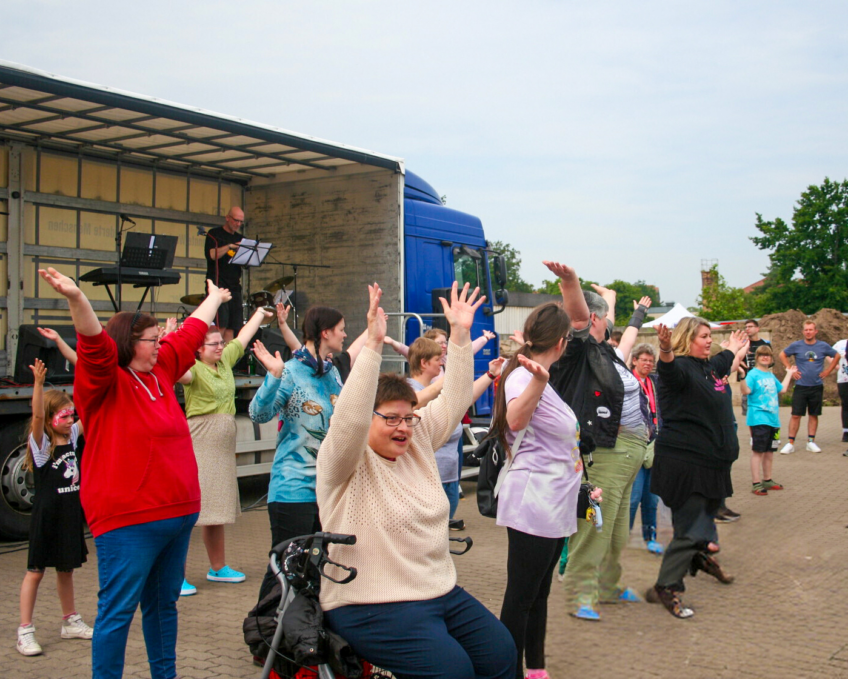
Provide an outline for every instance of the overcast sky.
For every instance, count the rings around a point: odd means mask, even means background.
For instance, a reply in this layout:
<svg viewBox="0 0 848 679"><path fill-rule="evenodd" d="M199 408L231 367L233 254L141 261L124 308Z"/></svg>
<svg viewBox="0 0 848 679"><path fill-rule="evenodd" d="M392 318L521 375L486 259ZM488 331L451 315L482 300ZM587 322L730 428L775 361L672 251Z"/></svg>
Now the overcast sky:
<svg viewBox="0 0 848 679"><path fill-rule="evenodd" d="M489 239L508 241L522 253L522 276L535 285L550 276L540 261L552 257L575 265L581 277L602 281L643 279L660 287L663 299L693 305L699 292L701 260L716 259L729 284L743 287L761 278L769 259L748 240L755 232L755 214L791 219L793 205L807 185L848 178L848 2L724 1L479 2L321 1L163 2L126 3L4 0L1 57L62 75L204 108L404 158L408 168L427 179L453 207L481 217Z"/></svg>

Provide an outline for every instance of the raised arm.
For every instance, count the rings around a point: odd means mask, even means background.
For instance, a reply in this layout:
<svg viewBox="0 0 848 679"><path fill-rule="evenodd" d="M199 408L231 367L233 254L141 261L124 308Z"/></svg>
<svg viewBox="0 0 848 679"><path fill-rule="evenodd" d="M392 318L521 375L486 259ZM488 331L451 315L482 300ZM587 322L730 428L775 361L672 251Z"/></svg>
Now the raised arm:
<svg viewBox="0 0 848 679"><path fill-rule="evenodd" d="M37 329L40 334L46 338L55 342L61 354L70 364L75 366L77 362L77 354L64 340L55 330L48 328L44 328L38 327Z"/></svg>
<svg viewBox="0 0 848 679"><path fill-rule="evenodd" d="M496 334L488 330L484 330L482 335L476 339L472 343L472 350L474 354L478 353L490 340L495 338Z"/></svg>
<svg viewBox="0 0 848 679"><path fill-rule="evenodd" d="M549 261L543 261L544 265L559 278L559 285L563 300L563 307L570 317L573 327L576 331L584 328L590 323L590 313L585 301L578 276L573 268L557 262Z"/></svg>
<svg viewBox="0 0 848 679"><path fill-rule="evenodd" d="M232 298L230 291L224 288L217 287L211 280L207 279L207 296L203 301L190 316L190 318L195 318L204 322L207 326L211 324L215 318L218 311L219 306L224 303L229 302Z"/></svg>
<svg viewBox="0 0 848 679"><path fill-rule="evenodd" d="M256 358L267 370L265 378L251 401L249 408L249 415L252 421L260 423L268 422L281 411L291 394L294 386L291 377L283 381L284 367L284 362L278 350L272 356L258 339L254 344L254 354Z"/></svg>
<svg viewBox="0 0 848 679"><path fill-rule="evenodd" d="M501 356L489 362L488 371L474 381L473 385L472 402L476 402L482 395L494 382L501 373L506 359Z"/></svg>
<svg viewBox="0 0 848 679"><path fill-rule="evenodd" d="M287 323L288 316L291 309L291 305L285 305L282 303L276 303L276 311L278 323L281 333L286 344L289 349L293 353L301 348L302 344Z"/></svg>
<svg viewBox="0 0 848 679"><path fill-rule="evenodd" d="M444 374L422 390L416 393L416 395L418 402L417 408L423 408L439 396L444 386L445 375Z"/></svg>
<svg viewBox="0 0 848 679"><path fill-rule="evenodd" d="M242 350L246 350L251 340L256 333L263 322L272 318L274 314L270 311L268 311L263 308L259 308L255 312L239 332L236 338L242 346Z"/></svg>
<svg viewBox="0 0 848 679"><path fill-rule="evenodd" d="M44 385L46 378L46 368L44 364L40 359L36 358L33 365L29 365L34 377L32 401L32 418L31 433L34 440L38 446L40 446L44 435Z"/></svg>
<svg viewBox="0 0 848 679"><path fill-rule="evenodd" d="M351 367L352 367L362 349L366 343L368 335L368 329L366 328L352 343L347 351L350 357Z"/></svg>
<svg viewBox="0 0 848 679"><path fill-rule="evenodd" d="M80 335L91 336L99 335L103 329L89 301L72 279L62 274L52 267L45 269L39 269L39 275L55 290L64 296L68 301L70 311L75 329Z"/></svg>
<svg viewBox="0 0 848 679"><path fill-rule="evenodd" d="M388 336L384 337L384 343L389 346L397 353L402 356L407 357L409 352L409 347L402 343L395 340Z"/></svg>
<svg viewBox="0 0 848 679"><path fill-rule="evenodd" d="M349 479L365 455L381 364L381 351L386 330L386 317L379 305L383 293L377 283L369 286L368 332L364 346L343 388L334 408L332 423L321 446L317 460L317 491L319 499L336 490Z"/></svg>
<svg viewBox="0 0 848 679"><path fill-rule="evenodd" d="M607 302L608 308L607 319L614 327L615 323L615 307L617 299L617 292L614 290L594 283L590 286Z"/></svg>
<svg viewBox="0 0 848 679"><path fill-rule="evenodd" d="M624 358L625 363L629 363L629 356L636 341L638 334L647 315L647 312L651 305L651 297L643 296L637 303L634 299L634 311L631 317L619 343L619 348Z"/></svg>
<svg viewBox="0 0 848 679"><path fill-rule="evenodd" d="M789 385L791 381L794 377L794 371L787 371L781 384L781 389L778 394L784 394L788 389Z"/></svg>

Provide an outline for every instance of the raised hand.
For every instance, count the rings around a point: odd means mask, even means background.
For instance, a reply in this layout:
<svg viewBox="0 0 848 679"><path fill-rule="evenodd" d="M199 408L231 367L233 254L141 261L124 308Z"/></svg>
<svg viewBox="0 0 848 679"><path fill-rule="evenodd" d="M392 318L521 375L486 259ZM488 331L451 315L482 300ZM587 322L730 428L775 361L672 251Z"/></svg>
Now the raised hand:
<svg viewBox="0 0 848 679"><path fill-rule="evenodd" d="M520 353L516 355L521 366L528 370L534 378L542 382L547 382L549 379L549 372L540 364Z"/></svg>
<svg viewBox="0 0 848 679"><path fill-rule="evenodd" d="M740 351L743 347L747 346L750 340L744 330L738 330L731 333L728 342L728 349L735 354Z"/></svg>
<svg viewBox="0 0 848 679"><path fill-rule="evenodd" d="M454 280L451 290L450 303L442 297L440 299L446 319L451 327L469 331L473 323L475 312L485 300L485 295L477 299L479 292L479 286L469 293L470 286L467 282L459 292L458 283Z"/></svg>
<svg viewBox="0 0 848 679"><path fill-rule="evenodd" d="M76 299L81 297L82 293L77 286L74 280L62 274L52 267L45 269L39 269L39 275L55 290L68 299Z"/></svg>
<svg viewBox="0 0 848 679"><path fill-rule="evenodd" d="M57 343L61 338L55 330L48 328L37 327L38 332L44 337Z"/></svg>
<svg viewBox="0 0 848 679"><path fill-rule="evenodd" d="M606 295L617 295L616 291L604 286L594 283L590 283L593 290L603 297Z"/></svg>
<svg viewBox="0 0 848 679"><path fill-rule="evenodd" d="M662 324L658 324L656 327L660 349L667 352L671 350L671 339L672 333L671 329Z"/></svg>
<svg viewBox="0 0 848 679"><path fill-rule="evenodd" d="M641 305L647 307L645 308L650 308L652 302L651 298L647 296L643 296L638 302L634 300L633 303L635 311Z"/></svg>
<svg viewBox="0 0 848 679"><path fill-rule="evenodd" d="M281 378L284 370L284 362L278 350L273 357L265 346L258 340L254 341L253 353L256 358L266 369L270 373L277 378Z"/></svg>
<svg viewBox="0 0 848 679"><path fill-rule="evenodd" d="M275 312L263 307L261 307L254 312L254 316L259 316L263 321L267 321L275 316Z"/></svg>
<svg viewBox="0 0 848 679"><path fill-rule="evenodd" d="M166 318L164 329L163 336L167 335L177 330L178 326L178 322L176 317Z"/></svg>
<svg viewBox="0 0 848 679"><path fill-rule="evenodd" d="M573 268L561 263L552 261L543 261L542 263L561 280L566 283L579 282L579 279L574 268Z"/></svg>
<svg viewBox="0 0 848 679"><path fill-rule="evenodd" d="M281 302L276 304L276 314L278 322L278 325L282 328L287 322L288 317L291 310L291 305L286 305Z"/></svg>
<svg viewBox="0 0 848 679"><path fill-rule="evenodd" d="M498 357L489 362L488 371L497 378L501 373L506 360L504 357Z"/></svg>
<svg viewBox="0 0 848 679"><path fill-rule="evenodd" d="M209 297L216 296L219 298L221 304L228 302L232 299L232 293L227 289L216 286L211 279L207 279L207 292Z"/></svg>
<svg viewBox="0 0 848 679"><path fill-rule="evenodd" d="M487 330L483 330L483 335L487 340L491 340L495 338L497 336L494 332Z"/></svg>
<svg viewBox="0 0 848 679"><path fill-rule="evenodd" d="M367 314L368 340L367 340L369 348L379 352L385 338L387 329L387 317L383 309L379 306L382 295L382 290L376 282L368 286L369 294L369 308Z"/></svg>
<svg viewBox="0 0 848 679"><path fill-rule="evenodd" d="M510 339L520 345L523 345L525 342L524 336L522 330L515 330L511 336L510 334Z"/></svg>
<svg viewBox="0 0 848 679"><path fill-rule="evenodd" d="M28 366L34 375L34 381L36 385L43 385L45 381L47 372L45 364L40 359L36 358L33 365Z"/></svg>

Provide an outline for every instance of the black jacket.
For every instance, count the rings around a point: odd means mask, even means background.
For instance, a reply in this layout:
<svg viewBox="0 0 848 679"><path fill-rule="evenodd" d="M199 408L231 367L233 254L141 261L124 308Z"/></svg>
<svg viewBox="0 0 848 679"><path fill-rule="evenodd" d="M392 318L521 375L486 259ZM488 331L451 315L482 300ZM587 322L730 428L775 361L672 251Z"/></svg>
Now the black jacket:
<svg viewBox="0 0 848 679"><path fill-rule="evenodd" d="M627 368L607 342L598 342L589 334L588 327L576 332L574 339L570 341L564 354L550 369L550 384L562 399L571 407L578 419L582 431L590 433L599 447L614 448L617 439L624 399L624 386L614 364L617 363Z"/></svg>
<svg viewBox="0 0 848 679"><path fill-rule="evenodd" d="M732 404L727 392L728 386L721 383L721 377L728 374L734 358L732 351L725 350L708 361L687 356L676 357L674 361L667 363L660 360L657 367L659 376L658 397L663 419L656 445L656 453L716 469L727 468L738 458L739 446L734 424Z"/></svg>

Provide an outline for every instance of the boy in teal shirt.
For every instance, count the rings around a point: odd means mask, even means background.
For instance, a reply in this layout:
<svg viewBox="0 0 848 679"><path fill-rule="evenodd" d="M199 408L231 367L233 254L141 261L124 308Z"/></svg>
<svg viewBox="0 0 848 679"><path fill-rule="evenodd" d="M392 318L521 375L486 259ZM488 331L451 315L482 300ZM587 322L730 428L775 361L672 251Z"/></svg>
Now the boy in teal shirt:
<svg viewBox="0 0 848 679"><path fill-rule="evenodd" d="M771 346L759 346L755 354L755 364L741 384L741 391L748 396L747 424L751 429L752 445L751 469L754 495L766 496L769 490L780 490L784 487L772 480L773 455L778 446L780 437L779 396L787 391L793 372L788 370L782 384L770 370L774 362Z"/></svg>

